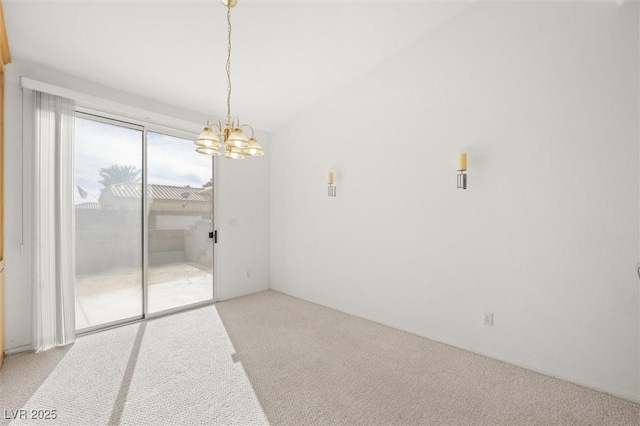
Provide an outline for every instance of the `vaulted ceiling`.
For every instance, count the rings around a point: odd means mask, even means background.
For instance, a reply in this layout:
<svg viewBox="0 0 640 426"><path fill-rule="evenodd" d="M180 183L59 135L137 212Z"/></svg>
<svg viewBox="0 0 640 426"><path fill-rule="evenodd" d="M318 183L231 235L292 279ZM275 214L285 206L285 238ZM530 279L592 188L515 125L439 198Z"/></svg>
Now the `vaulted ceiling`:
<svg viewBox="0 0 640 426"><path fill-rule="evenodd" d="M128 92L205 114L224 114L226 110L226 9L218 0L196 1L120 1L4 0L5 17L14 60L42 64L68 74ZM232 72L233 84L232 113L264 130L274 130L317 102L425 35L467 7L470 2L406 2L308 1L282 2L258 0L240 0L238 6L232 9L233 43Z"/></svg>

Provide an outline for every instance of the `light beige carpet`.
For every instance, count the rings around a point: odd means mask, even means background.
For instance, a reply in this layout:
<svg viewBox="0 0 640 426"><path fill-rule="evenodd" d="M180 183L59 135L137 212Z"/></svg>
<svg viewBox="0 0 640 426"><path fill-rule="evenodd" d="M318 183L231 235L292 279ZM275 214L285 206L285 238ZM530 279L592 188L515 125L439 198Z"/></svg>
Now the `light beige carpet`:
<svg viewBox="0 0 640 426"><path fill-rule="evenodd" d="M9 423L2 410L26 409L29 418L33 410L57 410L57 420L12 420L11 425L32 424L97 425L117 424L140 425L197 425L204 424L259 425L268 424L241 364L233 361L234 350L214 307L209 307L81 337L73 346L51 350L40 354L26 353L7 357L0 376L0 423Z"/></svg>
<svg viewBox="0 0 640 426"><path fill-rule="evenodd" d="M218 304L219 314L270 423L281 425L397 424L464 425L640 425L640 405L416 336L275 292L268 291Z"/></svg>
<svg viewBox="0 0 640 426"><path fill-rule="evenodd" d="M8 357L0 376L0 417L5 409L57 409L56 421L41 421L37 424L74 424L83 425L120 424L142 425L215 424L259 425L268 423L286 425L390 424L483 425L640 425L640 406L636 404L431 341L268 290L205 308L79 338L75 345L39 354L22 354ZM14 420L11 424L35 423Z"/></svg>

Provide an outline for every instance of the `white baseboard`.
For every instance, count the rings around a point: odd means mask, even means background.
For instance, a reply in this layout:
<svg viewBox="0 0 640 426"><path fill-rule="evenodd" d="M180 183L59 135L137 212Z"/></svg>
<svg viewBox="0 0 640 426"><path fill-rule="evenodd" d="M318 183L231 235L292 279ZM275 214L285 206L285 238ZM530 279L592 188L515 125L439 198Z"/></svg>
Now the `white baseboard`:
<svg viewBox="0 0 640 426"><path fill-rule="evenodd" d="M505 359L490 353L479 351L470 347L464 347L441 338L436 338L410 330L405 329L395 324L387 323L353 314L353 313L342 311L333 307L325 305L291 294L285 292L281 290L272 288L271 290L312 303L367 320L433 341L483 356L521 368L568 382L596 391L600 392L635 403L640 403L640 396L623 391L611 389L605 386L598 384L586 382L582 380L567 376L559 375L555 373Z"/></svg>
<svg viewBox="0 0 640 426"><path fill-rule="evenodd" d="M26 345L10 349L5 350L4 352L5 356L8 356L13 355L24 352L32 351L33 349L31 345L29 344L30 345Z"/></svg>
<svg viewBox="0 0 640 426"><path fill-rule="evenodd" d="M536 368L523 364L504 359L500 357L471 348L467 349L446 343L448 345L453 346L480 355L521 368L558 379L567 382L593 390L636 403L640 403L640 396L622 391L609 389L605 386L598 384L590 383L569 376L561 375Z"/></svg>
<svg viewBox="0 0 640 426"><path fill-rule="evenodd" d="M499 361L511 365L551 377L609 395L636 403L640 403L640 395L636 395L622 391L609 389L608 387L597 384L586 382L582 380L533 367L529 365L516 362L509 360L488 352L478 350L471 347L464 347L454 343L441 339L432 337L401 328L395 325L391 324L380 323L380 324L421 337L459 349Z"/></svg>

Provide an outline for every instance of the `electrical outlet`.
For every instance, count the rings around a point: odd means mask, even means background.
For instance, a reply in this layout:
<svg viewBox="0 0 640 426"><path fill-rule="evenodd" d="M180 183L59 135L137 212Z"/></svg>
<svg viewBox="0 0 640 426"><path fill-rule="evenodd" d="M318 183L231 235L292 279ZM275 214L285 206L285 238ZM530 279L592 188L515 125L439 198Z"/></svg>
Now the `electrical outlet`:
<svg viewBox="0 0 640 426"><path fill-rule="evenodd" d="M484 312L483 315L483 321L484 325L491 326L493 326L493 313Z"/></svg>

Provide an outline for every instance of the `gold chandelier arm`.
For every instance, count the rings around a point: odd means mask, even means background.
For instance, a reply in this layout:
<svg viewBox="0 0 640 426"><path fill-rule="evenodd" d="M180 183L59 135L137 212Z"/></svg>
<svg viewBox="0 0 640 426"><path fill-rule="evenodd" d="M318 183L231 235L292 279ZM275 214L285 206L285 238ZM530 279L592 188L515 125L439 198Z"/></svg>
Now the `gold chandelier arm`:
<svg viewBox="0 0 640 426"><path fill-rule="evenodd" d="M254 129L251 125L247 124L244 124L240 126L241 128L245 127L249 127L251 130L251 138L254 138Z"/></svg>
<svg viewBox="0 0 640 426"><path fill-rule="evenodd" d="M207 118L207 127L212 127L211 120L214 119L217 121L217 125L220 130L222 128L220 118L214 115ZM214 124L215 126L215 123Z"/></svg>
<svg viewBox="0 0 640 426"><path fill-rule="evenodd" d="M232 32L231 21L231 3L229 0L227 3L227 11L228 33L228 53L226 65L227 79L228 86L227 95L227 122L231 122L231 106L230 108L232 86L231 81L231 36Z"/></svg>

